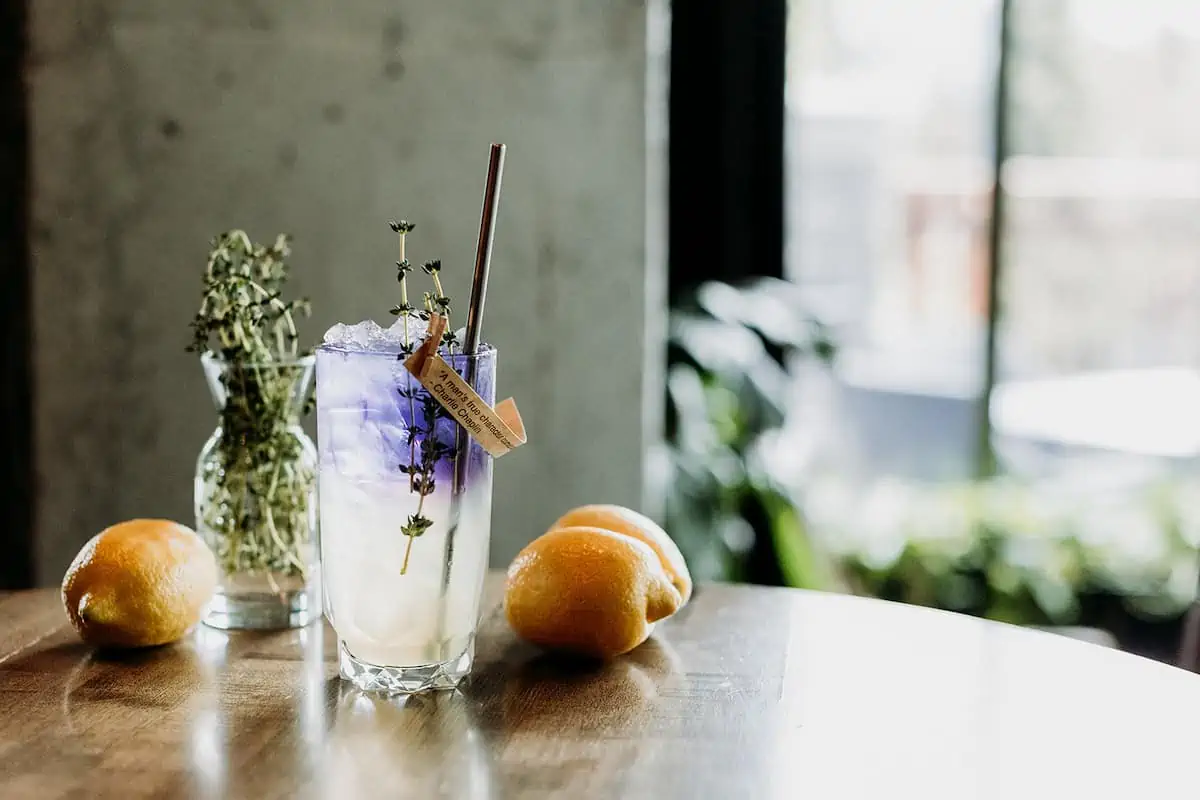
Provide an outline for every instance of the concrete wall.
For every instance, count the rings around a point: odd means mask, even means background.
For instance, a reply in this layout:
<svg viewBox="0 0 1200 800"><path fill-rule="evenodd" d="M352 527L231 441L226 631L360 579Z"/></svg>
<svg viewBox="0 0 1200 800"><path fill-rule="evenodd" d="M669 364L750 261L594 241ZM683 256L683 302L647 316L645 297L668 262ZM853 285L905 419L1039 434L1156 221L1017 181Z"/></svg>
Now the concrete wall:
<svg viewBox="0 0 1200 800"><path fill-rule="evenodd" d="M462 0L290 0L287 4L230 0L33 0L31 85L34 146L34 275L38 570L41 583L55 583L80 544L105 525L132 516L166 516L190 522L193 461L216 420L194 357L184 351L209 237L223 229L242 226L258 239L293 232L297 289L315 299L311 341L332 322L386 317L395 284L389 217L406 216L419 222L410 255L443 258L451 292L465 306L489 140L505 141L510 147L484 336L502 349L500 393L517 396L532 442L497 464L493 560L501 564L567 506L591 500L640 504L656 382L645 377L657 362L659 341L647 348L647 318L662 310L662 260L647 270L647 175L657 175L646 139L647 9L645 0L510 0L499 4Z"/></svg>

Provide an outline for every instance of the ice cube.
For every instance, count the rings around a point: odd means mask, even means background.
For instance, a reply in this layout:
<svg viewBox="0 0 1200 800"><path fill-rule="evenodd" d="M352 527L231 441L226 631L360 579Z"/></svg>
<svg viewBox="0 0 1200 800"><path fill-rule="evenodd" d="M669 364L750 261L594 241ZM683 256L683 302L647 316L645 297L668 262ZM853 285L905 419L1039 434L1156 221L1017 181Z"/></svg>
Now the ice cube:
<svg viewBox="0 0 1200 800"><path fill-rule="evenodd" d="M336 323L326 331L323 337L323 343L330 345L342 345L348 338L347 332L350 327L342 323Z"/></svg>
<svg viewBox="0 0 1200 800"><path fill-rule="evenodd" d="M331 409L321 415L321 456L323 464L331 466L342 476L364 480L403 480L400 466L410 460L410 449L408 445L407 428L398 414L383 414L365 407L360 409Z"/></svg>
<svg viewBox="0 0 1200 800"><path fill-rule="evenodd" d="M384 335L382 328L373 320L367 320L354 325L346 325L342 323L338 323L328 329L323 338L325 344L350 350L365 350L370 349L375 341Z"/></svg>
<svg viewBox="0 0 1200 800"><path fill-rule="evenodd" d="M398 352L406 341L412 346L419 345L427 334L428 322L414 315L410 315L407 320L407 338L406 340L405 318L399 317L384 333L387 342L391 345L391 349Z"/></svg>
<svg viewBox="0 0 1200 800"><path fill-rule="evenodd" d="M397 318L386 330L372 320L367 320L354 325L336 324L327 331L324 337L324 344L347 350L368 350L380 352L400 353L406 343L411 347L420 346L427 334L429 323L415 315L410 315L406 321L404 317Z"/></svg>

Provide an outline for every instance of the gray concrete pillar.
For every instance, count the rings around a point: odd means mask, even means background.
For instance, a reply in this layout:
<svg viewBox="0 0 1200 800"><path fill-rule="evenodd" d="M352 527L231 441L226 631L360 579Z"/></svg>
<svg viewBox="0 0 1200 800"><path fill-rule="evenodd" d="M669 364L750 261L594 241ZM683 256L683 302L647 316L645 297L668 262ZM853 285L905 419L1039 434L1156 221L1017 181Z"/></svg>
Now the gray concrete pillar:
<svg viewBox="0 0 1200 800"><path fill-rule="evenodd" d="M297 288L315 301L307 336L314 342L330 323L373 316L385 323L394 286L393 240L385 221L401 214L419 222L409 248L416 258L442 257L451 292L465 305L489 141L505 141L509 152L484 337L501 347L500 393L518 398L532 442L496 466L493 561L502 564L568 506L585 502L643 503L645 455L655 437L664 267L656 223L648 228L647 182L661 174L662 141L648 145L647 85L649 25L658 13L643 0L476 3L469 0L344 0L340 2L33 0L32 13L33 208L38 579L52 585L82 542L106 525L133 516L165 516L191 523L191 483L196 455L216 420L195 357L184 352L209 236L236 225L261 240L292 231Z"/></svg>

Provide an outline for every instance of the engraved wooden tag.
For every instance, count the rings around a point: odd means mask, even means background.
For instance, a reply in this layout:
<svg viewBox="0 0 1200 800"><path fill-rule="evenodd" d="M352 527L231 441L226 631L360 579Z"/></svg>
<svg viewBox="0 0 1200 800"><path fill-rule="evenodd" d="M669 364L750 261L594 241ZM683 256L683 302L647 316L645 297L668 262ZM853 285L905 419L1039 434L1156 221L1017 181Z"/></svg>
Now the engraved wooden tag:
<svg viewBox="0 0 1200 800"><path fill-rule="evenodd" d="M405 366L443 407L452 414L454 419L496 459L527 442L526 433L514 400L510 397L498 403L494 409L436 352L446 326L445 318L440 315L432 314L426 342L405 362Z"/></svg>

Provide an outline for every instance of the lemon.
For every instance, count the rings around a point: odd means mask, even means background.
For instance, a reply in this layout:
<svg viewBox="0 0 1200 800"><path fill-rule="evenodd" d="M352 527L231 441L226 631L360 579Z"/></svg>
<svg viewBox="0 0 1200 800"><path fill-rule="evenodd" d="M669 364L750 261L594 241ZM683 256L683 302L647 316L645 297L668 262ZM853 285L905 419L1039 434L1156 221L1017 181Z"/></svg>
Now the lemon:
<svg viewBox="0 0 1200 800"><path fill-rule="evenodd" d="M102 647L132 648L166 644L180 639L199 619L217 584L216 560L204 541L188 527L166 520L136 519L109 527L88 541L74 559L62 581L62 599L71 623L85 642Z"/></svg>
<svg viewBox="0 0 1200 800"><path fill-rule="evenodd" d="M685 604L692 593L692 582L689 571L682 555L675 543L660 526L644 515L625 507L614 505L585 505L573 509L565 514L551 526L551 530L574 526L594 527L619 533L641 540L652 548L660 559L673 584L680 593Z"/></svg>
<svg viewBox="0 0 1200 800"><path fill-rule="evenodd" d="M521 551L507 570L504 611L511 627L521 637L544 648L600 658L612 658L634 649L651 635L655 623L673 614L685 605L693 589L689 572L676 546L656 524L636 512L617 506L586 506L565 514L552 528Z"/></svg>

